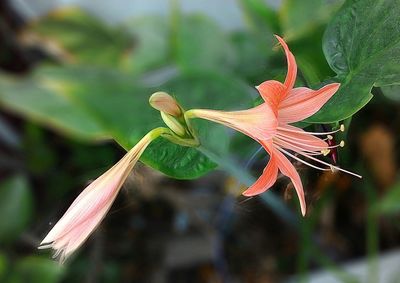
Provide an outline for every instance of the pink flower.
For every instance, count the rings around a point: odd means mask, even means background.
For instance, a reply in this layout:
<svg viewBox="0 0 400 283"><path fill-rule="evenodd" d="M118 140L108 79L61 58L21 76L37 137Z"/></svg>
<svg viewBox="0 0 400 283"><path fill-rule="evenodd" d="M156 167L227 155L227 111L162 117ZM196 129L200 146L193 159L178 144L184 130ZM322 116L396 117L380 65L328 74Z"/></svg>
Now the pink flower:
<svg viewBox="0 0 400 283"><path fill-rule="evenodd" d="M329 135L344 129L343 125L336 131L321 133L310 133L289 124L303 120L314 114L331 98L340 87L339 83L329 84L316 91L305 87L294 88L297 72L297 67L295 58L282 38L276 35L276 37L284 49L287 58L288 70L284 83L274 80L266 81L256 87L265 102L252 109L230 112L202 109L194 109L186 112L186 118L192 118L196 117L210 120L228 126L249 136L261 144L270 155L270 159L262 174L254 184L242 194L246 196L252 196L264 192L276 182L279 171L284 175L290 178L296 190L300 202L302 215L306 214L306 204L301 179L295 168L286 156L288 156L309 166L321 170L340 170L361 177L317 158L316 156L326 155L333 147L344 146L344 142L334 146L329 146L325 140L315 137L322 135L333 138ZM304 157L309 159L319 164L318 166L303 160ZM320 165L327 166L323 169Z"/></svg>
<svg viewBox="0 0 400 283"><path fill-rule="evenodd" d="M82 191L62 217L55 225L43 240L39 247L40 249L51 248L55 250L55 257L59 257L61 263L72 253L81 246L90 235L98 226L109 210L124 182L132 169L150 142L164 132L163 128L159 128L150 132L139 141L122 159L106 172L94 181Z"/></svg>

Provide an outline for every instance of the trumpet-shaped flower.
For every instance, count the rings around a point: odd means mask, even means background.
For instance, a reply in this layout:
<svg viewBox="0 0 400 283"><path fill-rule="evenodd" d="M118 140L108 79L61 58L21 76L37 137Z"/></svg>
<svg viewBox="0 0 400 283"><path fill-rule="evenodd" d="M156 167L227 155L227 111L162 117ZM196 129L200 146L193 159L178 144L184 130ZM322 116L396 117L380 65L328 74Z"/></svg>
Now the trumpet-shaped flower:
<svg viewBox="0 0 400 283"><path fill-rule="evenodd" d="M279 171L284 175L290 178L299 198L302 214L305 215L306 205L301 179L295 168L286 156L290 157L311 167L321 170L340 170L361 177L322 160L316 156L326 155L332 149L339 146L344 146L344 142L330 147L326 141L332 138L331 134L344 129L343 124L337 131L317 133L310 133L289 124L300 121L316 113L335 93L340 87L339 83L329 84L317 90L313 90L305 87L294 88L297 72L297 67L294 55L290 51L287 45L281 37L276 36L285 52L288 66L288 70L284 83L273 80L266 81L256 87L264 101L261 105L248 110L228 112L204 109L193 109L186 112L186 118L202 118L226 125L249 136L261 144L269 154L270 159L262 174L254 184L242 194L246 196L252 196L264 192L276 182ZM307 162L302 158L307 158L320 165ZM328 137L324 140L317 137L322 135Z"/></svg>
<svg viewBox="0 0 400 283"><path fill-rule="evenodd" d="M111 207L118 193L133 167L151 141L164 132L164 128L159 128L150 132L141 139L122 159L106 172L84 189L61 218L42 241L39 247L40 249L51 248L55 250L55 257L59 257L61 263L73 252L80 247L101 222Z"/></svg>

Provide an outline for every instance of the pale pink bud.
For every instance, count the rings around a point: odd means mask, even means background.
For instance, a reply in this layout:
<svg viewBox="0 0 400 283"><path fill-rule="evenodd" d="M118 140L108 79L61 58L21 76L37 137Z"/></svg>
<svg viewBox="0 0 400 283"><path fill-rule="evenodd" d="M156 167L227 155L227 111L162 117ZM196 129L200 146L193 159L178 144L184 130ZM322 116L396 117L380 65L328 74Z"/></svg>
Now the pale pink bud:
<svg viewBox="0 0 400 283"><path fill-rule="evenodd" d="M80 247L101 222L112 205L119 191L130 172L141 155L150 142L155 138L149 133L118 162L115 165L85 188L72 204L67 211L46 236L41 243L39 249L50 248L55 249L55 256L62 262L73 252Z"/></svg>
<svg viewBox="0 0 400 283"><path fill-rule="evenodd" d="M172 116L178 117L182 115L182 111L181 108L176 100L166 92L157 92L153 94L152 94L150 98L149 97L149 102L152 107L162 112L164 112Z"/></svg>

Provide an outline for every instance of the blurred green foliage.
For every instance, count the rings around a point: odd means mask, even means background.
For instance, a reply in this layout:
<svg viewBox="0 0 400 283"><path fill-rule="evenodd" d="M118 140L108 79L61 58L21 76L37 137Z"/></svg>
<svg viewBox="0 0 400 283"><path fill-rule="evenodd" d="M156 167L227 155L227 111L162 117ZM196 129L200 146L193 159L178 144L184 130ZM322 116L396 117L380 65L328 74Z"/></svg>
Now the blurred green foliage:
<svg viewBox="0 0 400 283"><path fill-rule="evenodd" d="M52 260L33 256L32 256L21 259L14 268L12 275L6 280L6 283L55 283L60 282L62 277L64 268Z"/></svg>
<svg viewBox="0 0 400 283"><path fill-rule="evenodd" d="M21 176L15 176L3 181L0 185L0 242L4 243L13 240L24 230L31 219L33 211L32 194L31 190L28 186L26 179Z"/></svg>

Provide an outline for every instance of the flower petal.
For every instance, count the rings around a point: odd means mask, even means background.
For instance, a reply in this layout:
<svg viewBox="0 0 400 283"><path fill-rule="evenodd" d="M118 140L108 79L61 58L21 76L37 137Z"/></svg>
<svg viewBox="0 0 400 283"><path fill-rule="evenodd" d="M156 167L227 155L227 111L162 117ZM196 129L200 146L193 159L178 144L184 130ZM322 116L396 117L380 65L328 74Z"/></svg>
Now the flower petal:
<svg viewBox="0 0 400 283"><path fill-rule="evenodd" d="M262 83L258 86L256 88L259 92L265 102L271 107L275 114L276 115L278 114L278 110L280 102L282 97L284 97L286 90L286 88L281 82L273 80L269 80Z"/></svg>
<svg viewBox="0 0 400 283"><path fill-rule="evenodd" d="M296 88L289 92L288 96L281 102L279 106L278 115L280 123L291 123L303 120L311 116L317 112L336 92L339 89L340 85L339 83L333 83L325 86L318 90L312 90L304 87Z"/></svg>
<svg viewBox="0 0 400 283"><path fill-rule="evenodd" d="M271 155L270 159L262 174L254 184L241 194L245 196L252 196L260 194L264 192L268 189L276 182L278 173L278 168L277 163L274 157L274 155Z"/></svg>
<svg viewBox="0 0 400 283"><path fill-rule="evenodd" d="M262 104L250 109L238 111L230 111L232 112L203 109L193 109L186 112L191 118L195 117L205 119L222 124L228 127L232 128L245 134L256 140L267 140L272 138L275 133L278 121L270 106L264 103Z"/></svg>
<svg viewBox="0 0 400 283"><path fill-rule="evenodd" d="M320 151L325 150L329 146L326 142L319 138L305 131L300 128L290 125L285 124L281 124L278 128L277 133L277 138L283 142L281 145L282 146L293 151L297 152L301 151L299 147L307 151Z"/></svg>
<svg viewBox="0 0 400 283"><path fill-rule="evenodd" d="M286 43L280 36L276 35L275 36L278 40L282 46L285 52L287 60L288 68L288 69L284 84L286 86L287 90L291 90L293 87L295 83L297 74L297 66L294 55L291 53Z"/></svg>
<svg viewBox="0 0 400 283"><path fill-rule="evenodd" d="M111 207L122 185L140 156L153 138L151 135L146 135L143 139L136 144L119 162L85 188L72 204L67 211L51 230L43 240L39 248L53 248L60 257L61 262L81 245L90 235L99 224Z"/></svg>
<svg viewBox="0 0 400 283"><path fill-rule="evenodd" d="M300 203L302 215L304 216L306 212L306 205L304 193L302 184L301 179L298 173L295 168L292 164L281 152L276 149L274 149L273 154L276 158L279 169L282 173L283 174L290 178L294 186L298 196Z"/></svg>

